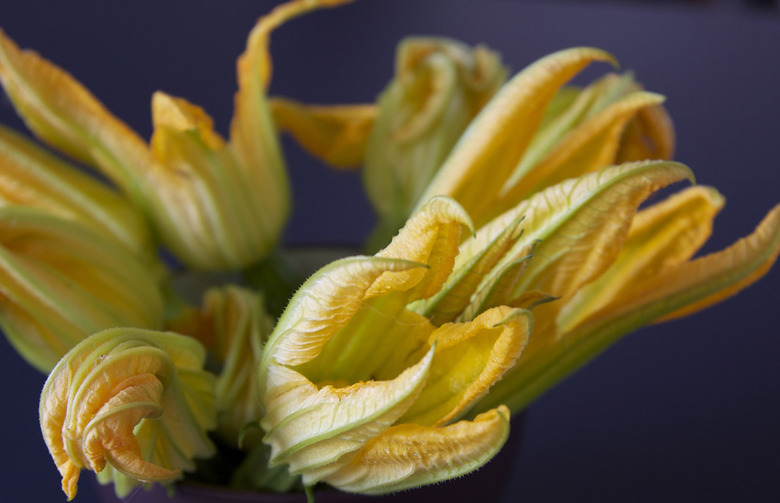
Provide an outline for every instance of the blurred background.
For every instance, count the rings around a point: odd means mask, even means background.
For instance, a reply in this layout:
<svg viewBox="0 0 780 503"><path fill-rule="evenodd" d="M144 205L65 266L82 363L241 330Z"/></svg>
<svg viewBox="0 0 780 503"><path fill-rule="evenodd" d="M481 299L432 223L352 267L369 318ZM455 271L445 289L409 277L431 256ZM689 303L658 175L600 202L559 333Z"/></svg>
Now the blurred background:
<svg viewBox="0 0 780 503"><path fill-rule="evenodd" d="M693 167L699 183L717 187L728 200L707 250L718 250L749 232L780 198L780 18L777 1L745 0L636 1L362 0L340 9L317 12L289 23L273 34L274 77L270 91L310 103L372 102L392 75L395 46L406 35L441 35L496 48L514 73L545 54L570 46L589 45L608 50L649 89L667 96L666 105L675 122L678 145L676 159ZM756 285L721 305L690 318L647 328L631 335L533 404L528 412L522 452L516 462L511 502L779 501L780 489L775 481L780 465L780 368L779 267ZM227 131L235 88L235 61L256 18L280 2L253 0L180 0L119 2L32 0L0 5L0 27L22 47L32 48L72 73L111 110L147 139L151 133L149 99L158 88L206 108L223 134ZM57 473L41 439L37 421L38 394L45 378L22 361L3 338L0 342L0 392L4 398L2 422L2 501L64 502ZM285 239L290 244L359 244L372 226L373 214L362 192L359 173L334 173L286 142L288 167L293 181L295 208ZM0 93L0 123L24 129L5 96ZM75 501L86 503L96 501L87 475ZM594 65L577 80L584 83L610 70L606 65Z"/></svg>

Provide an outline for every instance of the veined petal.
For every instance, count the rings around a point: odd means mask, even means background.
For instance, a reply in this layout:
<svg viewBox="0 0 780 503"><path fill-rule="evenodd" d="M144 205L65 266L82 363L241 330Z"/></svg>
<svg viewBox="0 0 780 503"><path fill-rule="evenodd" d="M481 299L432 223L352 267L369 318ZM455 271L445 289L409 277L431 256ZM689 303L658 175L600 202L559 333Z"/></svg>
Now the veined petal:
<svg viewBox="0 0 780 503"><path fill-rule="evenodd" d="M116 326L132 326L155 329L161 326L163 314L163 300L154 276L125 247L78 223L64 220L31 208L8 206L0 209L0 321L6 336L23 357L40 370L48 372L68 350L92 333Z"/></svg>
<svg viewBox="0 0 780 503"><path fill-rule="evenodd" d="M444 481L469 473L488 462L500 449L507 440L509 432L509 410L502 406L476 417L473 422L463 421L444 427L430 427L407 424L394 426L369 442L359 451L352 456L348 463L323 477L305 476L303 482L310 484L322 480L344 491L369 494L382 494Z"/></svg>
<svg viewBox="0 0 780 503"><path fill-rule="evenodd" d="M500 196L504 204L500 204L495 214L499 214L502 207L510 207L537 191L570 178L574 178L612 164L615 159L626 124L644 108L662 103L665 98L656 94L645 92L635 92L612 104L596 115L584 121L567 134L540 162L533 166L525 173L516 173L517 177L509 178L501 191Z"/></svg>
<svg viewBox="0 0 780 503"><path fill-rule="evenodd" d="M661 273L665 270L689 259L706 241L711 234L713 220L724 204L724 199L714 188L697 186L687 189L663 201L637 213L628 236L614 264L596 280L582 288L562 309L557 320L560 331L566 332L588 316L608 304L624 298L625 293L638 283Z"/></svg>
<svg viewBox="0 0 780 503"><path fill-rule="evenodd" d="M670 267L661 273L632 285L631 289L557 339L557 344L541 347L529 361L519 363L507 377L498 384L487 398L480 403L480 409L490 408L491 403L505 403L514 410L519 410L564 377L582 366L624 335L654 320L664 320L686 315L733 295L757 280L770 269L780 251L780 205L771 210L752 234L722 251Z"/></svg>
<svg viewBox="0 0 780 503"><path fill-rule="evenodd" d="M310 470L340 462L339 458L362 447L367 441L383 432L407 411L419 394L427 378L433 354L433 349L419 361L392 380L362 382L345 387L336 387L329 385L319 388L293 370L274 364L269 367L262 394L266 411L261 423L266 434L263 441L272 447L271 465L287 463L292 473L305 473Z"/></svg>
<svg viewBox="0 0 780 503"><path fill-rule="evenodd" d="M457 199L477 223L485 222L484 215L494 210L494 199L483 194L497 194L520 160L543 118L548 104L562 85L592 61L615 61L610 55L600 50L589 48L576 48L558 52L541 59L510 80L477 116L463 135L421 198L422 202L435 195L447 195Z"/></svg>
<svg viewBox="0 0 780 503"><path fill-rule="evenodd" d="M257 174L260 168L243 166L218 134L214 132L212 121L203 109L182 99L156 92L151 102L155 129L151 142L153 154L162 167L159 182L148 195L157 225L166 245L184 262L196 269L220 269L245 267L261 259L276 241L278 235L271 233L258 215L273 215L278 209L269 205L264 193L273 189L263 185Z"/></svg>
<svg viewBox="0 0 780 503"><path fill-rule="evenodd" d="M429 342L436 345L436 351L426 384L417 400L398 423L441 426L458 417L474 403L485 395L493 384L497 382L515 363L526 344L533 325L533 318L528 310L517 310L507 307L500 307L486 311L470 322L445 324L432 333Z"/></svg>
<svg viewBox="0 0 780 503"><path fill-rule="evenodd" d="M260 370L261 379L271 362L281 365L294 366L303 364L317 357L331 337L344 327L356 313L379 277L389 271L403 271L424 266L411 261L373 257L351 257L334 262L321 269L304 283L285 309L264 350Z"/></svg>
<svg viewBox="0 0 780 503"><path fill-rule="evenodd" d="M686 179L692 180L691 170L678 162L640 162L613 167L553 186L535 195L494 220L479 232L488 236L495 235L521 215L525 216L523 236L497 267L501 268L527 253L527 246L537 240L541 240L529 265L517 281L514 292L519 293L532 289L538 289L556 296L566 296L602 273L613 261L618 254L638 206L652 192L666 185Z"/></svg>
<svg viewBox="0 0 780 503"><path fill-rule="evenodd" d="M363 162L367 141L377 114L377 108L374 104L326 106L322 105L305 105L292 100L279 97L274 97L269 100L271 110L277 130L281 133L290 133L299 144L311 154L336 168L356 168Z"/></svg>
<svg viewBox="0 0 780 503"><path fill-rule="evenodd" d="M489 274L497 263L514 245L522 234L522 217L508 226L494 239L487 244L484 239L480 239L482 233L477 233L474 239L470 239L460 247L452 272L439 292L433 297L419 301L411 305L410 308L428 317L435 326L458 319L464 319L462 313L472 301L472 297L477 291L485 276Z"/></svg>
<svg viewBox="0 0 780 503"><path fill-rule="evenodd" d="M598 319L607 316L612 316L615 311L619 313L635 312L646 322L655 319L663 321L689 315L734 295L759 279L771 268L780 252L780 204L767 214L751 235L741 239L724 250L667 268L661 273L633 286L621 299L621 307L609 306L593 316Z"/></svg>
<svg viewBox="0 0 780 503"><path fill-rule="evenodd" d="M379 279L370 293L375 295L389 290L388 284L398 285L400 278L404 285L403 289L416 288L406 301L410 302L422 298L427 298L439 291L452 270L464 227L474 232L471 220L462 207L452 199L445 197L435 197L422 206L410 219L388 246L376 254L377 257L393 258L409 260L428 265L428 270L414 270L398 272L389 272ZM392 289L400 289L396 286Z"/></svg>
<svg viewBox="0 0 780 503"><path fill-rule="evenodd" d="M139 136L113 115L84 87L66 72L31 51L22 51L0 31L0 80L16 108L31 130L43 140L78 160L97 168L120 187L143 207L143 198L139 189L154 168L146 143Z"/></svg>

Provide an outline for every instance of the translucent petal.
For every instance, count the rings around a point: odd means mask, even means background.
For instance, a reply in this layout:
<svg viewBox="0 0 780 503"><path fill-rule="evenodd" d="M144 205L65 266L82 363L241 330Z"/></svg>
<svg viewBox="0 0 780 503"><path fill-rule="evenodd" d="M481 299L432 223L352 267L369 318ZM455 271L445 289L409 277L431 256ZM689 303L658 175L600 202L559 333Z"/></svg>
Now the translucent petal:
<svg viewBox="0 0 780 503"><path fill-rule="evenodd" d="M288 99L276 97L270 99L270 107L277 129L281 133L288 133L312 155L337 168L356 168L363 162L367 140L375 121L377 110L375 105L343 105L327 106L307 105Z"/></svg>

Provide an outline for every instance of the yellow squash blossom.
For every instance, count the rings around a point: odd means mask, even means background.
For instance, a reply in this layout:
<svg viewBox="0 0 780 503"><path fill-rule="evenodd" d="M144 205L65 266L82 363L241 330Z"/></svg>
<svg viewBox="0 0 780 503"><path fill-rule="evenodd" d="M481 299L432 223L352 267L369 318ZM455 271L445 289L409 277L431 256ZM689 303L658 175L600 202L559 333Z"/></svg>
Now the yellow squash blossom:
<svg viewBox="0 0 780 503"><path fill-rule="evenodd" d="M510 430L508 410L501 406L478 416L474 421L453 422L466 413L513 364L521 353L532 327L529 311L502 306L486 310L470 322L436 325L407 307L410 303L429 298L438 292L451 271L463 229L470 227L470 221L458 204L447 198L433 199L412 217L391 244L373 257L352 257L331 263L309 279L290 302L267 343L259 369L264 441L271 446L270 465L287 464L292 474L301 474L306 486L323 481L347 491L380 494L448 479L474 470L490 459L502 446Z"/></svg>
<svg viewBox="0 0 780 503"><path fill-rule="evenodd" d="M152 264L154 259L154 250L151 235L141 215L119 194L78 169L55 157L17 133L0 126L0 206L12 205L33 207L67 220L74 220L125 246L143 261Z"/></svg>
<svg viewBox="0 0 780 503"><path fill-rule="evenodd" d="M222 269L246 267L262 259L276 242L289 212L289 185L277 134L265 94L271 75L271 64L268 48L271 31L289 19L316 8L341 4L348 0L298 0L280 6L259 21L250 34L245 51L238 60L238 85L229 142L225 142L212 129L211 120L202 109L180 99L158 93L153 101L155 131L151 147L103 106L90 92L63 70L30 51L22 51L0 31L0 81L25 122L38 137L70 156L100 171L126 193L153 223L161 240L186 264L197 269Z"/></svg>
<svg viewBox="0 0 780 503"><path fill-rule="evenodd" d="M63 489L69 500L75 498L80 470L84 468L97 472L101 483L114 482L118 496L123 497L140 482L171 481L181 477L181 470L190 471L194 469L193 459L212 456L215 451L205 432L215 426L213 376L202 370L205 354L202 347L193 339L175 334L130 328L118 328L97 333L77 345L58 364L51 373L43 389L40 404L40 422L44 439L63 479Z"/></svg>
<svg viewBox="0 0 780 503"><path fill-rule="evenodd" d="M563 97L558 92L566 82L593 61L616 62L607 52L592 48L582 47L556 52L537 61L515 76L503 87L474 120L439 170L418 203L436 195L449 195L463 205L479 227L518 204L522 200L547 186L597 170L621 160L636 160L638 148L632 143L646 141L648 136L660 146L651 152L662 157L671 155L672 135L670 122L661 119L667 117L659 106L664 97L639 90L632 82L625 85L610 80L597 82L580 93L564 90ZM655 121L642 121L628 138L622 137L626 127L641 111L652 107Z"/></svg>
<svg viewBox="0 0 780 503"><path fill-rule="evenodd" d="M61 357L80 341L98 331L119 326L130 326L152 329L162 328L163 299L155 278L144 264L125 247L113 240L76 221L63 220L40 210L19 206L0 207L0 324L8 340L27 361L41 371L49 372Z"/></svg>

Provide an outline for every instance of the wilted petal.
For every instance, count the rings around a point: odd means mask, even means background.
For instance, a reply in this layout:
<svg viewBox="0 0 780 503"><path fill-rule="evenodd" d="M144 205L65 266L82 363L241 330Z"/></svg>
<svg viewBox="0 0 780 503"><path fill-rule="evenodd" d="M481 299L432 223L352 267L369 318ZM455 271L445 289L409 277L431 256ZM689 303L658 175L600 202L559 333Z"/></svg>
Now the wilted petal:
<svg viewBox="0 0 780 503"><path fill-rule="evenodd" d="M589 48L575 48L554 53L534 63L509 81L474 120L459 141L421 198L422 202L435 195L447 195L457 199L478 224L484 222L487 214L493 214L496 210L493 197L483 197L487 194L498 194L501 188L519 163L526 148L531 141L545 114L546 108L561 86L592 61L615 61L610 55L600 50Z"/></svg>
<svg viewBox="0 0 780 503"><path fill-rule="evenodd" d="M285 98L275 97L269 100L271 110L277 130L281 133L290 133L302 147L314 156L337 168L351 168L359 166L364 158L367 140L377 114L376 105L337 105L333 106L317 105L305 105Z"/></svg>
<svg viewBox="0 0 780 503"><path fill-rule="evenodd" d="M95 334L78 345L61 360L49 376L42 392L39 412L43 437L63 478L63 489L71 500L75 496L80 468L88 468L99 473L111 464L111 473L120 478L126 477L138 481L159 481L177 479L181 469L194 470L192 458L213 455L213 448L204 431L214 426L213 379L201 370L205 356L201 347L192 339L174 334L133 329L112 329ZM123 488L129 488L127 480L123 480Z"/></svg>
<svg viewBox="0 0 780 503"><path fill-rule="evenodd" d="M507 440L509 432L509 410L503 406L476 417L473 422L463 421L444 427L429 427L407 424L394 426L368 443L343 466L332 472L327 466L322 476L304 477L307 483L322 480L344 491L372 494L383 494L448 480L468 473L487 463L500 449Z"/></svg>
<svg viewBox="0 0 780 503"><path fill-rule="evenodd" d="M672 121L666 109L660 105L644 108L629 122L623 135L620 148L616 157L616 163L632 162L647 159L672 159L675 147L675 134Z"/></svg>

